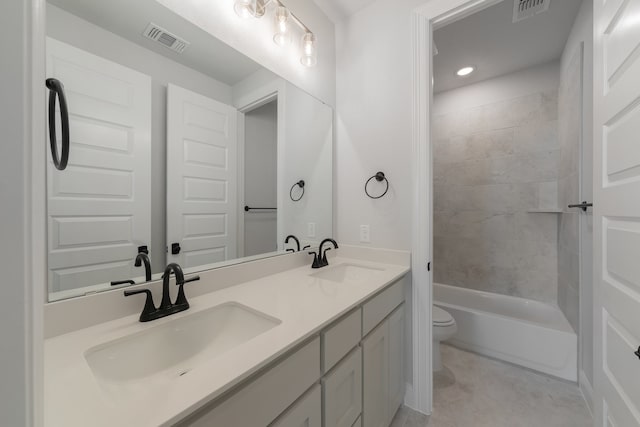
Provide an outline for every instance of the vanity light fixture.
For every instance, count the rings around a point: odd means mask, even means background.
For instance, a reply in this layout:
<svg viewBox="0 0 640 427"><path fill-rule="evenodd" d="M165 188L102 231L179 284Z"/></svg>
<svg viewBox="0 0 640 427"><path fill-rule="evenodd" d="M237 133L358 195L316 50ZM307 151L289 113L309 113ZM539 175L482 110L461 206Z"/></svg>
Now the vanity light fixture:
<svg viewBox="0 0 640 427"><path fill-rule="evenodd" d="M303 35L302 40L303 53L300 61L304 66L311 67L315 66L317 63L317 45L316 47L317 40L316 36L312 32L308 32Z"/></svg>
<svg viewBox="0 0 640 427"><path fill-rule="evenodd" d="M314 67L317 63L317 38L309 29L309 28L284 6L280 0L235 0L234 9L237 15L242 18L261 18L266 12L266 7L272 3L277 7L274 14L275 32L273 38L274 42L280 46L285 46L291 43L293 39L290 24L292 22L298 25L304 32L301 43L302 47L302 51L300 63L308 67Z"/></svg>
<svg viewBox="0 0 640 427"><path fill-rule="evenodd" d="M266 6L270 0L235 0L234 9L238 16L244 19L254 18L258 18L263 16L266 10Z"/></svg>
<svg viewBox="0 0 640 427"><path fill-rule="evenodd" d="M276 10L275 17L275 33L273 39L276 44L280 46L285 46L291 43L292 39L291 33L289 27L290 13L286 7L282 6L278 6Z"/></svg>
<svg viewBox="0 0 640 427"><path fill-rule="evenodd" d="M475 71L475 68L472 66L467 66L460 69L456 72L456 75L459 77L465 77L469 75Z"/></svg>

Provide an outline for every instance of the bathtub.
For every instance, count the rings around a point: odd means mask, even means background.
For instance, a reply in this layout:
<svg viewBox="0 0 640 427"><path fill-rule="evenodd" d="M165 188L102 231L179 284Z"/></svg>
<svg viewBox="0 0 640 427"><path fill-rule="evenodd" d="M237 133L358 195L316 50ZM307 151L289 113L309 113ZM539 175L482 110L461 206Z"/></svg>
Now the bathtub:
<svg viewBox="0 0 640 427"><path fill-rule="evenodd" d="M577 382L577 336L559 308L537 301L439 284L433 284L434 304L448 311L456 320L458 331L448 342L455 346L571 381Z"/></svg>

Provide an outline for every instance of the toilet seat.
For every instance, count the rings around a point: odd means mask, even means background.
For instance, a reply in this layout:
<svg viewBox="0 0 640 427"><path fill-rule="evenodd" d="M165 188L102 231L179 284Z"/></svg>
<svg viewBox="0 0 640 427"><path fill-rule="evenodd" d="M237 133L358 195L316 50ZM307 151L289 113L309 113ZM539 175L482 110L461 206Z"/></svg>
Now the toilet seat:
<svg viewBox="0 0 640 427"><path fill-rule="evenodd" d="M433 327L446 327L455 324L455 320L449 313L442 309L436 306L433 306L432 316L433 318Z"/></svg>

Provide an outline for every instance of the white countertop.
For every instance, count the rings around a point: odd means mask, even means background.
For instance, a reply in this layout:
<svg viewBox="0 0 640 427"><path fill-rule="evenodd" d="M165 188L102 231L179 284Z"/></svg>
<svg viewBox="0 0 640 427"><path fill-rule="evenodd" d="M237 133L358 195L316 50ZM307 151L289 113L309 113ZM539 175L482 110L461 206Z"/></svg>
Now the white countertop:
<svg viewBox="0 0 640 427"><path fill-rule="evenodd" d="M139 323L137 314L58 336L45 340L45 426L67 427L108 426L148 426L171 425L203 406L285 353L315 334L335 320L408 272L408 266L335 257L328 268L347 263L385 269L375 273L375 279L367 282L338 283L309 276L319 271L305 266L219 290L194 298L189 298L188 284L184 287L191 306L187 311L146 323ZM237 302L281 320L279 325L226 352L194 368L188 375L170 379L161 379L132 396L125 393L119 395L105 389L95 378L84 356L85 352L92 347L231 301ZM140 310L143 305L143 297L140 297Z"/></svg>

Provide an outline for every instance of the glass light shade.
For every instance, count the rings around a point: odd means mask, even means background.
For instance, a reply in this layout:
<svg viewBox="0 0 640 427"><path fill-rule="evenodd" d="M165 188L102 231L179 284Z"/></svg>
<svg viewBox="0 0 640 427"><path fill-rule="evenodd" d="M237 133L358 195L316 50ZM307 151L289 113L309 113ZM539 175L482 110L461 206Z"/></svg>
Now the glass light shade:
<svg viewBox="0 0 640 427"><path fill-rule="evenodd" d="M290 14L287 8L283 6L279 6L276 11L275 16L275 33L273 39L276 44L280 46L284 46L289 44L293 41L289 27Z"/></svg>
<svg viewBox="0 0 640 427"><path fill-rule="evenodd" d="M237 15L244 19L255 17L256 14L257 0L235 0L234 9Z"/></svg>
<svg viewBox="0 0 640 427"><path fill-rule="evenodd" d="M317 37L312 33L308 32L303 35L302 40L302 55L300 60L302 64L308 67L314 67L317 63Z"/></svg>
<svg viewBox="0 0 640 427"><path fill-rule="evenodd" d="M253 18L258 18L263 16L265 12L267 4L269 0L235 0L234 9L237 15L244 19Z"/></svg>

